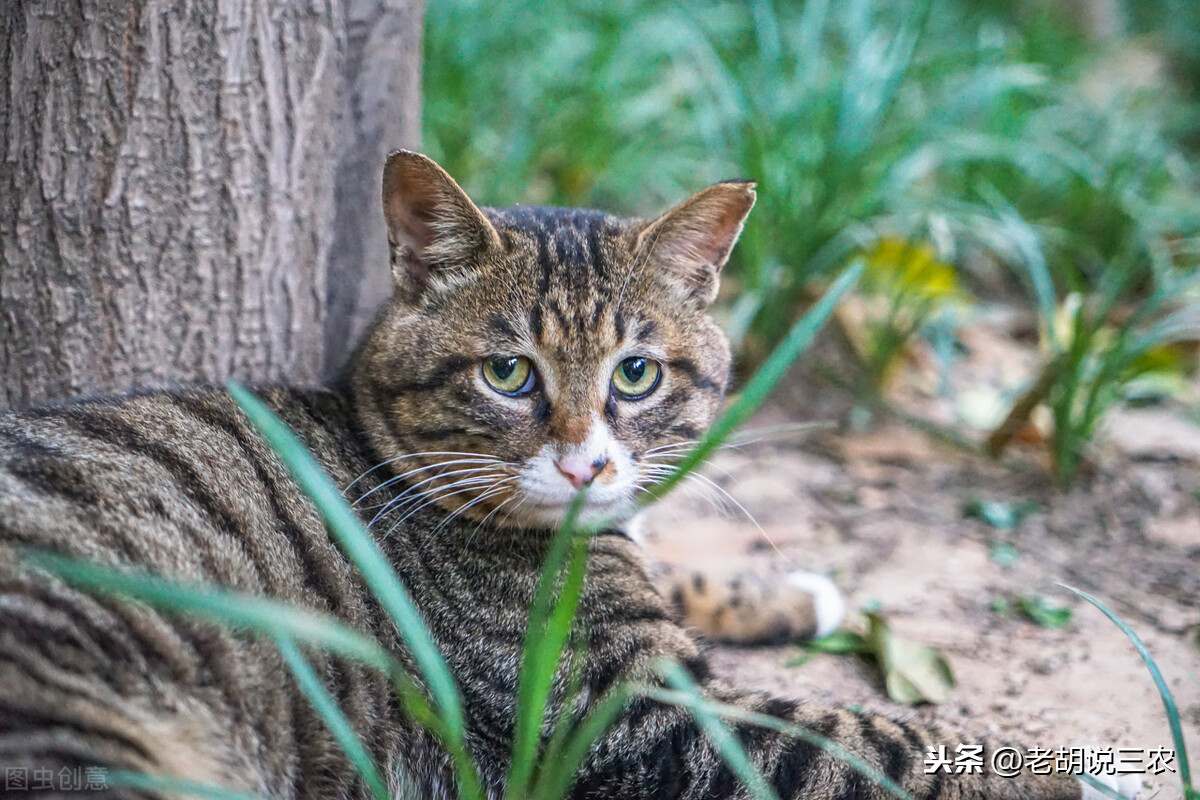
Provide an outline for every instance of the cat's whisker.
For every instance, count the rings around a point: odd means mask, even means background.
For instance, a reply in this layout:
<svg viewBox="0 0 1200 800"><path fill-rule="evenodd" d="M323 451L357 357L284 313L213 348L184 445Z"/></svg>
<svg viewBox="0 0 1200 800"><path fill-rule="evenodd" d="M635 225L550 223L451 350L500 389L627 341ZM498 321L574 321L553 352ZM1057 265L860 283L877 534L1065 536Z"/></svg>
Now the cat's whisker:
<svg viewBox="0 0 1200 800"><path fill-rule="evenodd" d="M494 482L493 478L481 478L462 481L415 496L382 511L371 522L372 526L385 516L400 513L404 513L424 507L444 498L472 491L482 491L491 487Z"/></svg>
<svg viewBox="0 0 1200 800"><path fill-rule="evenodd" d="M692 485L703 491L706 495L721 502L713 504L722 513L727 513L730 507L738 509L758 528L758 524L754 519L728 491L706 476L693 472L684 477L685 485Z"/></svg>
<svg viewBox="0 0 1200 800"><path fill-rule="evenodd" d="M502 460L494 456L483 454L453 451L426 451L422 452L403 454L382 462L365 471L347 485L342 491L343 496L362 480L374 472L395 462L413 458L439 456L464 456L497 461Z"/></svg>
<svg viewBox="0 0 1200 800"><path fill-rule="evenodd" d="M490 486L505 475L483 474L468 476L444 485L436 486L421 490L411 497L399 496L387 504L372 520L368 527L385 515L394 511L399 510L428 498L435 498L449 490L460 488L472 488L480 486ZM419 488L414 486L409 492Z"/></svg>
<svg viewBox="0 0 1200 800"><path fill-rule="evenodd" d="M657 480L671 476L678 470L674 465L665 465L643 464L641 471L643 475L653 477Z"/></svg>
<svg viewBox="0 0 1200 800"><path fill-rule="evenodd" d="M648 495L652 494L649 484L645 484L638 482L633 485L634 495L635 500L639 492ZM679 510L675 506L667 505L666 507L671 514L673 519L677 522L681 520Z"/></svg>
<svg viewBox="0 0 1200 800"><path fill-rule="evenodd" d="M770 545L777 555L794 568L799 569L798 565L780 549L754 517L734 496L714 481L701 473L692 472L687 475L681 486L686 490L690 488L703 488L708 490L701 495L712 501L712 493L717 493L731 506L741 513L756 529L765 542ZM669 467L650 465L643 465L644 476L649 478L648 484L655 483L673 473L673 469ZM648 494L652 491L639 479L636 488ZM714 504L723 513L727 511Z"/></svg>
<svg viewBox="0 0 1200 800"><path fill-rule="evenodd" d="M680 450L693 447L699 443L699 440L687 440L680 442L673 442L647 449L643 452L643 456L651 455L665 451Z"/></svg>
<svg viewBox="0 0 1200 800"><path fill-rule="evenodd" d="M430 536L434 535L443 527L458 517L463 515L466 511L490 498L511 490L510 486L495 486L469 501L453 511L448 515L431 531ZM511 497L503 501L506 503ZM490 518L490 513L485 519Z"/></svg>
<svg viewBox="0 0 1200 800"><path fill-rule="evenodd" d="M482 467L493 468L504 462L494 461L488 459L472 458L464 458L445 461L440 461L401 473L387 480L363 494L352 505L356 505L371 495L386 488L395 483L423 472L443 467L470 464L478 465Z"/></svg>
<svg viewBox="0 0 1200 800"><path fill-rule="evenodd" d="M727 514L727 509L718 503L706 486L697 482L693 484L686 479L692 477L688 475L680 485L681 490L691 495L696 496L708 503L720 514ZM673 473L672 469L657 468L648 475L644 476L649 479L643 483L640 479L635 484L635 489L648 494L652 494L650 487ZM678 512L674 514L678 519Z"/></svg>
<svg viewBox="0 0 1200 800"><path fill-rule="evenodd" d="M731 436L721 447L737 448L768 441L776 441L783 436L820 430L826 430L837 427L835 422L827 421L815 421L786 423L737 432Z"/></svg>
<svg viewBox="0 0 1200 800"><path fill-rule="evenodd" d="M439 473L426 477L405 489L397 495L389 499L385 505L395 505L415 492L424 492L421 487L430 483L455 477L465 475L494 473L499 476L505 474L508 467L512 466L509 462L499 461L492 462L476 459L456 459L449 461L444 461L411 470L387 481L373 491L377 491L404 478L410 478L428 470L449 466L459 466L459 469ZM367 497L372 492L367 492L358 502Z"/></svg>
<svg viewBox="0 0 1200 800"><path fill-rule="evenodd" d="M486 466L462 467L462 468L432 475L404 488L396 494L387 497L383 502L367 506L359 506L352 504L361 510L384 507L401 502L415 493L420 494L434 487L424 488L427 484L478 474L485 474L495 468Z"/></svg>
<svg viewBox="0 0 1200 800"><path fill-rule="evenodd" d="M481 469L460 470L445 475L435 476L435 479L449 480L451 482L427 487L413 486L382 504L378 504L369 508L383 508L376 515L376 519L385 514L428 496L447 489L482 483L488 483L505 476L501 473L497 473Z"/></svg>
<svg viewBox="0 0 1200 800"><path fill-rule="evenodd" d="M392 506L405 501L416 495L420 495L436 487L431 485L426 488L426 484L441 480L452 480L484 471L483 467L467 470L456 470L449 473L436 475L431 478L405 488L397 494L388 496L380 502L368 505L356 506L358 510L364 511Z"/></svg>
<svg viewBox="0 0 1200 800"><path fill-rule="evenodd" d="M660 463L651 463L658 460L658 457L652 457L648 459L643 458L643 462L648 468L659 469L666 467L668 473L675 471L676 465L670 462ZM719 464L709 462L704 465L704 469L716 469L726 476L732 478L733 474L729 469Z"/></svg>
<svg viewBox="0 0 1200 800"><path fill-rule="evenodd" d="M482 519L473 530L468 540L468 545L478 532L497 512L514 499L517 497L514 493L498 504L486 515Z"/></svg>
<svg viewBox="0 0 1200 800"><path fill-rule="evenodd" d="M528 498L522 494L517 503L508 510L502 518L498 520L497 525L502 526L521 508ZM514 494L514 498L518 496Z"/></svg>
<svg viewBox="0 0 1200 800"><path fill-rule="evenodd" d="M433 533L435 533L447 524L463 514L471 508L481 503L494 496L501 494L510 488L506 486L492 486L492 487L480 493L451 511L434 529Z"/></svg>
<svg viewBox="0 0 1200 800"><path fill-rule="evenodd" d="M455 496L469 492L478 491L477 486L471 486L464 489L452 492L434 495L430 492L430 499L411 509L402 517L390 526L387 532L383 538L387 538L396 528L416 513L427 507L450 497ZM489 491L496 488L501 485L516 480L516 476L508 476L497 481Z"/></svg>
<svg viewBox="0 0 1200 800"><path fill-rule="evenodd" d="M735 433L726 441L719 445L718 449L735 449L767 441L772 441L786 435L833 428L835 424L827 421L817 422L789 423ZM680 442L673 442L648 449L641 454L643 458L661 453L683 454L698 445L703 440L688 440Z"/></svg>
<svg viewBox="0 0 1200 800"><path fill-rule="evenodd" d="M764 541L771 546L775 553L791 567L797 570L801 568L796 562L783 552L750 512L731 494L721 486L705 476L693 472L689 477L694 476L722 495L753 524Z"/></svg>
<svg viewBox="0 0 1200 800"><path fill-rule="evenodd" d="M496 469L495 465L487 465L461 469L443 473L438 473L422 480L400 493L397 497L402 497L421 486L436 480L473 472L482 472ZM390 480L360 498L351 505L353 507L374 492L383 489L390 484L402 479L398 477ZM419 472L439 466L448 466L474 462L460 460L455 462L446 462L412 472ZM406 473L407 477L412 473Z"/></svg>
<svg viewBox="0 0 1200 800"><path fill-rule="evenodd" d="M691 481L692 475L688 475L680 485L682 491L693 495L708 503L711 508L719 515L728 515L728 509L720 503L720 498L714 495L712 491L705 485L697 481Z"/></svg>
<svg viewBox="0 0 1200 800"><path fill-rule="evenodd" d="M493 469L489 467L473 467L456 470L432 476L406 489L388 500L383 506L392 506L404 502L413 495L419 496L440 487L434 486L421 488L427 484L440 480L447 481L461 480L476 477L487 477L493 473ZM444 487L447 484L440 484ZM500 473L496 473L497 478Z"/></svg>

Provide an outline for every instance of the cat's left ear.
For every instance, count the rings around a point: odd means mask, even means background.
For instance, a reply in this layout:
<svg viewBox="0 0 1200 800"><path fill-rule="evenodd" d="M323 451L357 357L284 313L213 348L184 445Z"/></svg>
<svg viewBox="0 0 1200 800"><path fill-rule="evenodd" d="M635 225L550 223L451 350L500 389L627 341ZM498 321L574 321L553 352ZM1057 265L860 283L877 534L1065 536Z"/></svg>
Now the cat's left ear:
<svg viewBox="0 0 1200 800"><path fill-rule="evenodd" d="M756 196L753 181L729 181L716 184L694 195L644 227L637 235L636 263L645 263L669 286L683 292L686 297L706 307L716 298L719 285L719 272L726 262L742 230L746 218L754 204Z"/></svg>

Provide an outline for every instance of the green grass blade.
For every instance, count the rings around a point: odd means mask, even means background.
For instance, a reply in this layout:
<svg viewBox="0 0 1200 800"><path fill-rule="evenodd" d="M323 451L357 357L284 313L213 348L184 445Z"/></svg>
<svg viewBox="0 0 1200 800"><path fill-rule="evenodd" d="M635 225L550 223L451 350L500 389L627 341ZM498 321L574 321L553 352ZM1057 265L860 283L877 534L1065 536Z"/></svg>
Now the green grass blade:
<svg viewBox="0 0 1200 800"><path fill-rule="evenodd" d="M662 671L668 683L678 691L692 698L692 702L688 707L702 730L727 764L738 776L756 800L778 800L778 796L749 757L738 738L712 709L700 702L703 698L696 684L682 667L672 662L664 665Z"/></svg>
<svg viewBox="0 0 1200 800"><path fill-rule="evenodd" d="M21 556L25 563L55 575L77 588L109 596L139 601L158 609L193 617L235 629L243 629L276 639L282 636L358 662L388 675L407 712L445 742L449 740L443 720L437 716L429 702L396 660L373 639L350 628L336 619L258 596L165 579L141 570L122 570L88 561L37 551L28 551Z"/></svg>
<svg viewBox="0 0 1200 800"><path fill-rule="evenodd" d="M856 159L876 144L879 132L907 76L921 37L926 28L932 4L931 0L914 0L903 23L880 55L881 42L870 35L857 39L849 68L845 72L833 146L840 159Z"/></svg>
<svg viewBox="0 0 1200 800"><path fill-rule="evenodd" d="M374 640L329 617L257 596L221 590L165 579L141 570L121 570L87 561L48 553L31 551L23 554L23 560L30 565L54 574L75 587L108 595L142 601L156 608L172 611L237 628L250 630L273 637L282 635L354 660L388 674L394 674L401 670L400 665Z"/></svg>
<svg viewBox="0 0 1200 800"><path fill-rule="evenodd" d="M542 747L532 781L534 789L527 794L536 797L539 791L536 787L542 784L544 775L548 768L559 760L576 730L585 709L580 707L580 700L587 700L582 695L582 691L585 663L589 652L586 643L577 643L573 641L562 703L551 723L550 734Z"/></svg>
<svg viewBox="0 0 1200 800"><path fill-rule="evenodd" d="M1128 624L1096 597L1066 584L1057 584L1075 594L1095 607L1120 629L1133 645L1147 667L1160 695L1168 721L1177 755L1181 780L1184 786L1194 791L1191 779L1190 767L1177 704L1155 660L1140 638Z"/></svg>
<svg viewBox="0 0 1200 800"><path fill-rule="evenodd" d="M171 777L145 774L119 770L108 773L105 780L106 786L116 788L130 788L176 796L180 795L192 797L211 798L211 800L267 800L261 796L214 785Z"/></svg>
<svg viewBox="0 0 1200 800"><path fill-rule="evenodd" d="M838 303L854 286L862 275L864 265L860 262L850 266L834 281L821 299L796 323L713 425L702 441L683 458L673 473L662 482L651 487L644 504L652 503L665 496L706 459L743 423L761 406L767 396L795 361L809 346Z"/></svg>
<svg viewBox="0 0 1200 800"><path fill-rule="evenodd" d="M830 0L809 0L803 5L800 17L797 23L798 45L793 51L809 55L819 65L829 57L822 45L826 30ZM817 83L809 72L819 72L819 69L809 69L801 70L801 77L806 83L806 89L811 92L811 85Z"/></svg>
<svg viewBox="0 0 1200 800"><path fill-rule="evenodd" d="M517 696L517 714L506 796L512 798L525 798L533 776L548 702L559 662L568 640L581 595L587 559L587 537L578 535L576 522L586 500L586 491L580 491L574 498L560 527L553 540L536 589L527 630ZM556 601L553 593L562 574L562 586ZM566 562L565 575L561 566Z"/></svg>
<svg viewBox="0 0 1200 800"><path fill-rule="evenodd" d="M777 70L782 57L782 47L779 23L770 0L753 0L748 6L754 26L756 40L762 60L772 67Z"/></svg>
<svg viewBox="0 0 1200 800"><path fill-rule="evenodd" d="M1057 301L1053 278L1050 272L1039 236L1004 196L990 183L981 182L978 190L999 220L1001 230L1019 256L1015 261L1018 268L1023 270L1033 293L1042 323L1050 334L1050 329L1057 306ZM1048 345L1057 351L1059 344L1049 340Z"/></svg>
<svg viewBox="0 0 1200 800"><path fill-rule="evenodd" d="M290 429L255 395L239 384L230 382L228 389L235 400L287 467L304 492L317 506L330 530L400 631L449 725L461 731L463 723L461 704L456 684L411 598L374 539L367 534L360 521L336 487Z"/></svg>
<svg viewBox="0 0 1200 800"><path fill-rule="evenodd" d="M634 693L629 685L621 684L611 690L595 705L569 735L562 737L561 747L548 748L539 776L531 796L540 800L559 800L567 795L575 781L579 767L594 744L609 730L626 707Z"/></svg>
<svg viewBox="0 0 1200 800"><path fill-rule="evenodd" d="M286 466L303 491L313 500L331 532L400 632L436 702L443 721L442 737L458 765L461 792L469 797L482 797L476 766L465 750L465 724L461 701L455 681L412 599L373 538L368 534L340 492L290 429L254 394L234 381L227 387L235 400Z"/></svg>
<svg viewBox="0 0 1200 800"><path fill-rule="evenodd" d="M290 637L281 633L274 638L278 649L300 688L305 694L372 793L376 800L388 800L391 796L385 781L355 730L321 680Z"/></svg>

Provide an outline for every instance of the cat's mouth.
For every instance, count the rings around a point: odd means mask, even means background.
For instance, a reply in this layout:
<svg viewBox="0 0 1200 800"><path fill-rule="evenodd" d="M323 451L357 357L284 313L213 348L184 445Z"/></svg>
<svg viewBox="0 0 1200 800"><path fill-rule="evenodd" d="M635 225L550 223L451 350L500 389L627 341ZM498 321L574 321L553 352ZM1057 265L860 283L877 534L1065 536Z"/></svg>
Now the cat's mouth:
<svg viewBox="0 0 1200 800"><path fill-rule="evenodd" d="M624 501L616 499L596 499L586 498L583 505L583 509L619 509L626 505ZM571 501L541 500L528 502L529 507L541 510L553 510L565 513L571 506Z"/></svg>
<svg viewBox="0 0 1200 800"><path fill-rule="evenodd" d="M572 506L572 500L559 500L526 498L516 516L522 516L521 523L529 525L557 527L564 523ZM622 498L598 498L586 497L579 513L577 521L587 523L611 521L616 524L631 508L629 500Z"/></svg>

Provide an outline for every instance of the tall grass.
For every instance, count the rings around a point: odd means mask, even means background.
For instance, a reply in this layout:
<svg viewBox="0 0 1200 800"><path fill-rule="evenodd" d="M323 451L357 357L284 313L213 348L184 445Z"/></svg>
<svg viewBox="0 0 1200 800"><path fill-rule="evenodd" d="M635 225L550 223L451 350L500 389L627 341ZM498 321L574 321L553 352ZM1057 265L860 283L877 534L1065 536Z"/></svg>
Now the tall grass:
<svg viewBox="0 0 1200 800"><path fill-rule="evenodd" d="M479 0L430 4L426 15L424 90L424 149L450 171L476 199L498 205L520 202L571 206L590 205L651 213L663 199L679 200L680 188L704 166L688 148L652 147L656 135L684 143L691 137L685 117L659 117L659 107L686 103L686 89L662 83L663 71L653 64L655 39L673 32L655 24L665 3L624 0L603 3L575 2L550 5L527 0L506 3L502 12Z"/></svg>
<svg viewBox="0 0 1200 800"><path fill-rule="evenodd" d="M1193 782L1189 758L1182 728L1180 712L1173 696L1152 654L1141 639L1128 623L1097 598L1076 588L1063 584L1059 584L1101 611L1129 640L1146 666L1159 693L1167 719L1179 766L1178 770L1185 800L1200 800L1200 792Z"/></svg>
<svg viewBox="0 0 1200 800"><path fill-rule="evenodd" d="M1010 267L1042 321L1045 380L1029 379L1034 395L1017 399L1010 422L992 437L991 450L1002 449L1026 407L1048 406L1054 421L1050 447L1058 478L1070 481L1109 411L1173 340L1197 337L1194 327L1158 323L1195 298L1197 182L1193 165L1200 104L1174 90L1170 74L1144 91L1095 90L1122 80L1110 65L1131 48L1160 49L1185 65L1185 48L1200 37L1200 16L1178 0L1125 4L1130 28L1155 37L1095 42L1051 5L1033 10L987 0L818 0L570 2L544 9L525 0L483 22L480 4L437 4L428 10L426 147L479 196L495 203L518 201L600 205L646 214L695 190L701 182L736 176L757 179L759 200L728 270L720 312L746 366L758 365L838 270L882 241L906 241L918 250L934 244L939 259L961 272L967 289L977 280L967 263L998 263ZM865 387L881 390L880 375L924 328L927 308L888 308L885 319L867 321L872 343L844 355L859 359ZM1200 77L1173 74L1194 89ZM916 321L896 327L891 317Z"/></svg>
<svg viewBox="0 0 1200 800"><path fill-rule="evenodd" d="M1044 403L1052 413L1051 453L1059 479L1070 481L1109 409L1122 400L1126 388L1150 372L1181 370L1188 360L1174 346L1200 338L1200 196L1195 191L1200 175L1150 116L1129 113L1117 98L1103 113L1087 109L1067 97L1028 120L1028 138L1037 142L1045 163L1016 182L1011 175L992 175L996 180L1013 179L1013 204L1006 208L1018 226L1029 220L1031 252L1017 262L1026 275L1032 306L1038 310L1045 369L989 442L997 451L1036 403Z"/></svg>
<svg viewBox="0 0 1200 800"><path fill-rule="evenodd" d="M684 82L698 87L692 105L696 128L707 133L709 147L728 161L733 172L757 179L759 198L733 265L738 294L731 316L731 336L754 362L779 340L799 311L808 304L813 286L826 280L858 252L884 234L907 235L938 209L918 189L927 176L916 165L927 149L946 149L981 110L1034 77L988 63L960 36L961 58L936 58L928 39L943 32L932 30L930 1L837 3L815 0L804 4L759 2L714 17L676 13L670 19L690 35L677 37L671 47L671 64Z"/></svg>
<svg viewBox="0 0 1200 800"><path fill-rule="evenodd" d="M425 125L427 148L479 195L495 202L603 203L645 213L696 188L696 181L738 176L757 179L759 198L730 270L737 296L730 331L736 343L747 337L756 361L767 353L812 298L813 283L828 280L859 250L879 236L917 231L933 216L960 217L956 181L944 182L931 164L1008 157L1022 148L1000 134L1022 96L1045 84L1043 73L980 37L976 27L932 0L887 0L725 3L706 0L688 5L653 0L648 3L567 3L540 14L524 3L482 25L473 4L449 4L429 9Z"/></svg>

